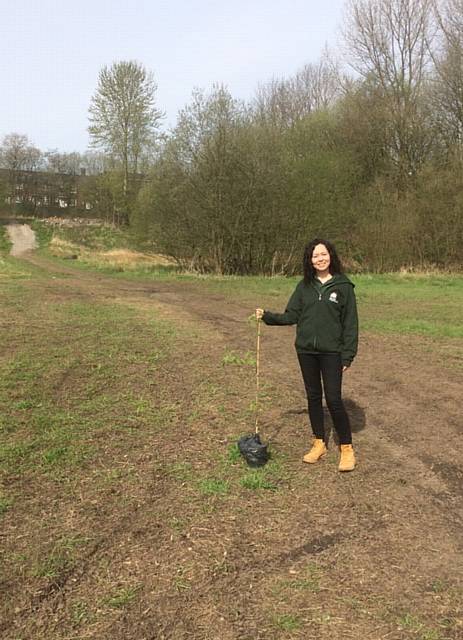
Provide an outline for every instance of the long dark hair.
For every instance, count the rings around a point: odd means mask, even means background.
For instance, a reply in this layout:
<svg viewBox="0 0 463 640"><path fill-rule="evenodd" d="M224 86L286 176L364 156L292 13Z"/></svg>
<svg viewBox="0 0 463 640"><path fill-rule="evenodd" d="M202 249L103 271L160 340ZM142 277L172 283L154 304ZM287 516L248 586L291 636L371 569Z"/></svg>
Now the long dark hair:
<svg viewBox="0 0 463 640"><path fill-rule="evenodd" d="M330 256L330 263L329 270L332 275L343 273L342 263L338 256L335 248L333 244L326 240L321 238L315 238L306 245L303 258L303 270L305 283L308 284L316 277L316 271L312 263L312 257L314 249L319 243L325 246Z"/></svg>

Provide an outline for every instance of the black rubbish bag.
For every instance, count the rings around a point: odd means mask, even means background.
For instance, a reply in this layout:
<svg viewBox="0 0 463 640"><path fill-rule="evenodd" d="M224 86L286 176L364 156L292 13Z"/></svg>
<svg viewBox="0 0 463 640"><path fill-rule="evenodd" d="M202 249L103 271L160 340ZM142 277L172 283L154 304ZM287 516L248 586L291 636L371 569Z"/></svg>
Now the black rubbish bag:
<svg viewBox="0 0 463 640"><path fill-rule="evenodd" d="M257 467L264 466L269 459L269 454L267 449L267 445L262 443L259 434L254 434L241 437L238 442L238 447L240 452L250 467Z"/></svg>

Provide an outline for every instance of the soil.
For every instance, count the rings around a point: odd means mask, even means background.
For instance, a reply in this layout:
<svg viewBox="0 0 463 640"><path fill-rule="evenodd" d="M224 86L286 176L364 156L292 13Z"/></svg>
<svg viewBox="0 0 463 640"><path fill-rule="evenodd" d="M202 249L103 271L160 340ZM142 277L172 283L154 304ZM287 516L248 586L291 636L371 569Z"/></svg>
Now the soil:
<svg viewBox="0 0 463 640"><path fill-rule="evenodd" d="M59 580L5 579L2 590L11 598L0 632L6 639L94 638L100 640L245 640L291 638L394 640L413 638L432 640L463 638L463 478L461 401L463 376L461 370L445 368L408 339L362 334L358 358L345 376L344 391L353 426L358 468L348 475L337 472L337 448L331 436L328 457L317 465L303 465L300 461L310 442L304 393L293 347L293 329L262 327L261 376L270 396L260 417L263 436L282 457L286 468L276 492L245 492L204 500L181 475L185 462L197 473L212 472L211 450L219 452L247 427L242 415L222 433L216 407L202 408L196 419L187 421L196 389L206 382L229 393L222 398L229 416L249 393L249 380L219 364L225 349L244 353L254 348L246 319L253 310L245 303L180 282L132 282L79 271L31 253L26 258L51 276L35 283L46 300L106 300L156 312L200 333L198 341L179 340L177 357L167 364L164 372L171 394L185 413L185 422L176 422L168 435L158 433L136 442L122 452L108 442L108 456L132 467L139 480L129 497L120 491L98 495L89 480L68 497L59 486L43 488L43 495L31 497L29 506L52 528L56 514L92 534L79 563L62 574ZM98 591L105 580L116 588L129 583L138 586L130 607L103 607ZM6 513L4 539L22 549L31 533Z"/></svg>
<svg viewBox="0 0 463 640"><path fill-rule="evenodd" d="M12 246L10 253L14 256L20 256L29 251L36 249L37 245L34 231L31 228L29 224L23 224L13 223L6 226L6 227Z"/></svg>

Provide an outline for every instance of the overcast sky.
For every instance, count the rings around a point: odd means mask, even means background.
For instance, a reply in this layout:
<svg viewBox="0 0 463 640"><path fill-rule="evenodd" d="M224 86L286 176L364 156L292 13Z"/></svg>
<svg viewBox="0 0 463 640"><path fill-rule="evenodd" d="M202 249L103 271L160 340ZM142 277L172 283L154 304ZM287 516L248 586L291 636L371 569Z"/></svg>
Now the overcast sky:
<svg viewBox="0 0 463 640"><path fill-rule="evenodd" d="M178 111L189 102L194 87L209 89L214 82L224 83L235 98L250 99L258 85L274 77L291 76L306 63L318 61L326 43L335 50L339 36L344 0L127 0L0 0L0 74L1 88L0 113L0 137L13 132L24 134L43 151L54 148L64 151L84 151L88 146L88 107L97 85L98 73L103 66L122 60L136 60L153 72L158 85L157 106L166 113L164 129L175 124Z"/></svg>

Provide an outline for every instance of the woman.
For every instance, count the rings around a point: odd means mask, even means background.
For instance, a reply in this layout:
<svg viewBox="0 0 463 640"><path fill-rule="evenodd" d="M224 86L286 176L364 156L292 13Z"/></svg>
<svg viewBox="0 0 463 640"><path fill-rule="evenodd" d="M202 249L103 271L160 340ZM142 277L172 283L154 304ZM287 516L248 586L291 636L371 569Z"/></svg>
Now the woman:
<svg viewBox="0 0 463 640"><path fill-rule="evenodd" d="M355 467L355 458L353 449L350 422L342 400L341 390L343 373L351 364L357 352L358 336L358 321L354 285L343 273L340 260L333 245L328 241L316 238L306 246L303 261L304 279L299 282L289 301L284 313L274 313L258 308L256 312L257 320L261 319L268 325L297 325L296 340L295 344L308 400L310 422L315 437L311 450L302 458L305 463L315 463L326 454L324 419L322 404L322 380L326 402L338 435L341 455L338 470L351 472Z"/></svg>

